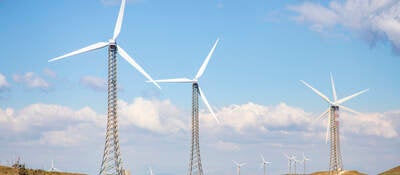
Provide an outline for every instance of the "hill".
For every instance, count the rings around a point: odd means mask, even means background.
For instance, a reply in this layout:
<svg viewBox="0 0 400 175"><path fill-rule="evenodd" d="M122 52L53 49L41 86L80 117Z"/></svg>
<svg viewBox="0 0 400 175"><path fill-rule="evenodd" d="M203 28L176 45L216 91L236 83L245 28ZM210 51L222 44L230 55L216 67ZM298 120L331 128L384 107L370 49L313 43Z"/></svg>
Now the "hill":
<svg viewBox="0 0 400 175"><path fill-rule="evenodd" d="M350 171L343 171L339 174L342 175L366 175L368 174L361 173L357 171L353 170L348 170ZM322 171L320 172L315 172L309 175L329 175L329 172L327 171Z"/></svg>
<svg viewBox="0 0 400 175"><path fill-rule="evenodd" d="M12 167L2 166L0 164L0 175L83 175L85 174L73 173L55 172L48 172L43 170L25 169L20 169Z"/></svg>
<svg viewBox="0 0 400 175"><path fill-rule="evenodd" d="M400 166L398 166L396 167L391 169L387 171L381 173L378 175L400 175Z"/></svg>

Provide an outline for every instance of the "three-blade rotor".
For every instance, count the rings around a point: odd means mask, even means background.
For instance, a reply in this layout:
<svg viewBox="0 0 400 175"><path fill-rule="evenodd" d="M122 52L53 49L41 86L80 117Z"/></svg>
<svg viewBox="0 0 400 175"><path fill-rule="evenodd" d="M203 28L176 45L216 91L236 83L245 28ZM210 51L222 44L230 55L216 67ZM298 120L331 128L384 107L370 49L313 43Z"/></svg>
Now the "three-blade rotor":
<svg viewBox="0 0 400 175"><path fill-rule="evenodd" d="M116 45L116 40L118 37L121 30L123 19L126 0L122 0L122 1L114 31L113 37L107 42L99 42L88 46L77 50L55 58L49 60L48 62L51 62L59 60L68 57L88 52L103 48L107 46L115 46L118 48L117 51L121 57L127 61L129 63L144 76L151 82L159 88L161 87L146 73L142 67L119 46Z"/></svg>
<svg viewBox="0 0 400 175"><path fill-rule="evenodd" d="M360 95L368 91L370 89L366 89L349 96L343 98L338 100L334 81L332 74L331 72L330 76L332 89L333 97L333 101L332 101L325 95L318 90L302 80L300 80L304 85L308 87L323 99L327 102L329 103L330 107L321 114L313 123L320 120L326 116L330 111L332 107L337 107L345 110L346 111L353 113L357 115L358 115L362 114L350 108L346 107L342 105L343 103ZM328 142L329 138L330 121L328 120L327 124L326 137L326 143Z"/></svg>
<svg viewBox="0 0 400 175"><path fill-rule="evenodd" d="M164 79L160 80L156 80L153 82L162 83L186 83L197 84L198 86L198 92L202 100L214 118L218 124L220 123L214 112L207 99L199 84L198 79L203 75L212 56L219 41L219 39L217 39L214 44L211 50L204 61L202 65L198 71L196 75L193 79L185 78ZM152 81L148 81L146 82L150 82Z"/></svg>

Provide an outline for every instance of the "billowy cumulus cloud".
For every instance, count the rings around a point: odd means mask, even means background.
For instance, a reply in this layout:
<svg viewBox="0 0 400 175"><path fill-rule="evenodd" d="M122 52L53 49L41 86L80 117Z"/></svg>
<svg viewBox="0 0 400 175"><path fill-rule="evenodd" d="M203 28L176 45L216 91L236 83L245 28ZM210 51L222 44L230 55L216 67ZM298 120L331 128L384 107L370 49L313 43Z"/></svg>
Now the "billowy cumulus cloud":
<svg viewBox="0 0 400 175"><path fill-rule="evenodd" d="M322 33L329 33L337 29L345 29L350 33L354 34L366 41L372 46L379 42L389 42L391 45L394 52L400 55L400 1L396 0L331 0L326 7L320 3L309 1L304 2L298 5L289 6L288 9L297 13L293 20L309 25L311 30Z"/></svg>
<svg viewBox="0 0 400 175"><path fill-rule="evenodd" d="M9 88L10 85L9 84L6 78L3 74L0 73L0 92L5 90Z"/></svg>
<svg viewBox="0 0 400 175"><path fill-rule="evenodd" d="M49 104L33 104L18 110L11 108L0 109L0 131L8 131L7 134L0 134L1 137L13 137L27 134L34 137L38 143L47 144L52 144L60 146L72 146L77 145L80 141L94 136L92 135L85 135L85 128L92 128L91 131L96 130L96 132L88 132L88 134L102 135L106 124L106 115L97 113L89 107L84 107L76 110L65 106ZM319 122L312 126L315 115L304 111L300 108L290 106L284 103L281 103L275 106L266 106L248 102L250 103L239 105L232 105L222 108L216 113L222 124L218 125L213 118L207 111L201 112L200 117L203 132L215 135L230 135L232 132L241 135L250 135L256 139L262 139L264 134L271 134L278 133L282 134L301 133L303 137L318 136L322 139L325 135L325 122ZM173 135L182 132L188 133L190 128L188 119L183 111L167 100L136 98L131 102L119 101L119 107L120 125L121 129L136 128L164 135ZM353 134L386 138L393 138L398 137L398 132L396 129L400 124L400 111L391 111L392 112L366 114L361 116L355 116L344 112L341 118L343 129L345 135ZM240 146L232 140L220 140L213 145L218 149L225 148L232 151L240 150Z"/></svg>
<svg viewBox="0 0 400 175"><path fill-rule="evenodd" d="M45 80L41 77L37 75L33 72L28 72L24 74L14 74L13 77L14 82L22 84L28 88L33 89L37 88L38 89L45 90L49 90L50 86L50 84Z"/></svg>

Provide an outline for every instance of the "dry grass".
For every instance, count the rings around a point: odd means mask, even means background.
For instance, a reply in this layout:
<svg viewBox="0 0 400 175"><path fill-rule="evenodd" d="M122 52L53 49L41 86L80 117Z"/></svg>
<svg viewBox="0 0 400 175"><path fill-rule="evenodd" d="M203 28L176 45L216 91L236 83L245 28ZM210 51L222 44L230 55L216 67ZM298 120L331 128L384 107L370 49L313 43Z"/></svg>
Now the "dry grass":
<svg viewBox="0 0 400 175"><path fill-rule="evenodd" d="M353 170L349 170L351 171L343 171L338 174L343 175L365 175L367 174L361 173L360 172ZM329 175L329 172L327 171L320 171L322 172L317 172L310 174L313 175Z"/></svg>
<svg viewBox="0 0 400 175"><path fill-rule="evenodd" d="M85 174L72 173L54 172L49 172L42 170L37 170L27 169L27 174L30 175L83 175ZM18 170L18 169L12 167L0 166L0 175L19 175Z"/></svg>
<svg viewBox="0 0 400 175"><path fill-rule="evenodd" d="M380 175L400 175L400 166L398 166L389 170L379 174Z"/></svg>

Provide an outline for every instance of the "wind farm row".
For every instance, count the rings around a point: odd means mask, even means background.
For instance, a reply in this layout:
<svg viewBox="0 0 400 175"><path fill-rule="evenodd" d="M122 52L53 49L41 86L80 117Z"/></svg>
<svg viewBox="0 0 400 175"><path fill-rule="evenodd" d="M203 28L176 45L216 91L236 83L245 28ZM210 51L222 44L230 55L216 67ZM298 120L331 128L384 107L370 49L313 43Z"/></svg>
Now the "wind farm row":
<svg viewBox="0 0 400 175"><path fill-rule="evenodd" d="M99 172L100 175L120 175L129 174L128 170L123 167L122 159L122 155L120 150L119 125L117 109L118 109L117 103L118 99L117 92L118 92L117 75L117 54L132 66L147 79L147 82L152 84L161 89L160 83L172 83L191 84L192 88L191 123L191 141L188 171L188 175L204 175L200 150L199 101L199 97L214 118L216 123L220 124L219 120L200 85L199 81L202 77L215 51L220 40L216 39L211 49L198 70L196 75L192 78L177 78L154 80L122 47L117 44L117 40L121 30L124 16L126 0L122 0L118 16L112 37L107 42L98 42L61 56L50 59L49 62L58 61L76 55L107 47L108 49L108 82L108 91L107 122L103 156ZM346 102L368 91L367 89L346 97L338 99L332 74L331 75L331 83L333 96L332 100L315 88L303 80L300 81L329 104L329 108L324 111L317 119L317 121L327 118L326 131L326 141L329 145L330 155L327 162L330 165L328 171L332 174L337 174L344 170L340 146L340 141L339 108L358 115L361 113L342 105ZM306 164L310 159L303 154L301 160L296 159L296 156L284 154L288 161L288 174L302 174L297 172L297 165L303 163L303 174L306 174ZM266 161L261 154L264 175L267 174L268 165L273 162ZM247 164L233 161L237 169L237 174L240 175L241 168ZM150 168L150 175L154 173Z"/></svg>

